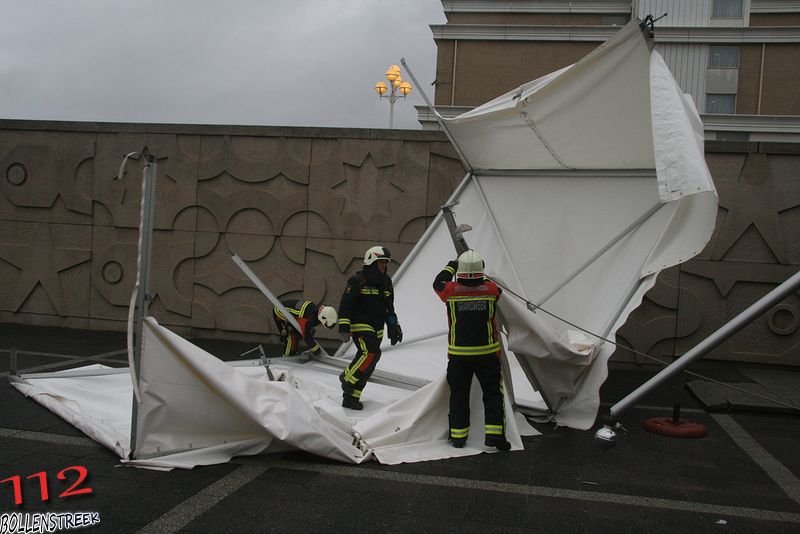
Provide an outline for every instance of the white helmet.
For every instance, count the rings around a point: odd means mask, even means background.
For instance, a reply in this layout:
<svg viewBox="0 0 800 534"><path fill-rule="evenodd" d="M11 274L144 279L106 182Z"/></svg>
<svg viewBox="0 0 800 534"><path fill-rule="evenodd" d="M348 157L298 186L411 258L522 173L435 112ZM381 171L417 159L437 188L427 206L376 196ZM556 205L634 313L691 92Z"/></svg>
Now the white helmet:
<svg viewBox="0 0 800 534"><path fill-rule="evenodd" d="M327 328L333 328L337 323L338 319L338 315L336 311L333 307L324 305L320 307L318 314L318 318L321 324Z"/></svg>
<svg viewBox="0 0 800 534"><path fill-rule="evenodd" d="M458 261L457 278L470 279L481 279L485 276L483 272L484 266L484 262L480 255L473 250L468 250L459 256Z"/></svg>
<svg viewBox="0 0 800 534"><path fill-rule="evenodd" d="M374 246L369 249L365 252L363 263L365 266L370 265L376 261L381 260L387 261L391 258L391 254L388 248L380 246Z"/></svg>

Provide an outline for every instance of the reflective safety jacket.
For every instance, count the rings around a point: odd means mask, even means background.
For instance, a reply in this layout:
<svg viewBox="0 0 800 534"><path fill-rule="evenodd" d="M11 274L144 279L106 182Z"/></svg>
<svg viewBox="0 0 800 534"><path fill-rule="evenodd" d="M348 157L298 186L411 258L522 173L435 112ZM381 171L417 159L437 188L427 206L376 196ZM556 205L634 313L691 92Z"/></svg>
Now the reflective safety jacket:
<svg viewBox="0 0 800 534"><path fill-rule="evenodd" d="M500 348L499 331L495 320L496 304L500 297L502 291L494 282L487 280L452 281L458 263L451 262L436 277L433 284L434 290L447 307L449 331L448 338L448 355L462 357L492 355L497 353Z"/></svg>
<svg viewBox="0 0 800 534"><path fill-rule="evenodd" d="M377 271L369 272L363 270L348 279L346 287L341 299L338 311L340 332L361 333L374 333L379 339L383 339L383 330L387 320L397 322L393 304L394 298L392 281L388 276Z"/></svg>
<svg viewBox="0 0 800 534"><path fill-rule="evenodd" d="M320 324L318 317L318 308L312 301L296 300L280 301L284 307L295 319L301 328L301 335L306 346L316 349L317 343L313 336L315 327ZM287 328L293 328L279 308L275 307L273 310L275 317L287 323Z"/></svg>

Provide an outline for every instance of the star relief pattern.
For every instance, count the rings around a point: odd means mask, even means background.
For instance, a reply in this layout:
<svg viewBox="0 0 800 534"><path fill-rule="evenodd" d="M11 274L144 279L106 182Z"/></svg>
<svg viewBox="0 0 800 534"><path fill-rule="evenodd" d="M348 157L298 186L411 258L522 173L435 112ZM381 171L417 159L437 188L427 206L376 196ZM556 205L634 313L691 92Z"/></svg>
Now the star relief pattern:
<svg viewBox="0 0 800 534"><path fill-rule="evenodd" d="M722 260L750 226L754 227L777 260L782 264L789 264L787 252L780 223L780 213L791 208L800 205L800 191L797 187L774 180L771 174L767 154L747 154L747 156L737 183L720 189L719 205L727 210L711 254L713 260Z"/></svg>
<svg viewBox="0 0 800 534"><path fill-rule="evenodd" d="M54 244L48 224L37 224L26 245L0 244L0 259L20 269L20 276L15 282L10 298L10 306L13 311L19 311L38 285L44 290L59 315L64 315L67 309L64 302L62 285L59 279L59 273L90 260L91 250L58 247Z"/></svg>
<svg viewBox="0 0 800 534"><path fill-rule="evenodd" d="M357 215L366 226L375 216L391 217L390 201L399 196L404 190L394 182L394 164L378 166L369 152L359 166L355 166L344 162L344 169L345 179L335 185L331 188L345 198L341 215Z"/></svg>

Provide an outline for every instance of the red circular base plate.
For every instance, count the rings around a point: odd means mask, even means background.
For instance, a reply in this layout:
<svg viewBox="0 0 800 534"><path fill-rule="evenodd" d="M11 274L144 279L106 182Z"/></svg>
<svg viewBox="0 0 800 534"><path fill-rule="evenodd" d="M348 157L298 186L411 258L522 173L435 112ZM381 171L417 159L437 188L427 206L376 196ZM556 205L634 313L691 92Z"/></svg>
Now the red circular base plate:
<svg viewBox="0 0 800 534"><path fill-rule="evenodd" d="M670 437L689 438L701 438L707 436L707 429L704 425L685 419L679 419L677 423L674 422L672 417L656 417L645 420L643 425L646 430L653 433Z"/></svg>

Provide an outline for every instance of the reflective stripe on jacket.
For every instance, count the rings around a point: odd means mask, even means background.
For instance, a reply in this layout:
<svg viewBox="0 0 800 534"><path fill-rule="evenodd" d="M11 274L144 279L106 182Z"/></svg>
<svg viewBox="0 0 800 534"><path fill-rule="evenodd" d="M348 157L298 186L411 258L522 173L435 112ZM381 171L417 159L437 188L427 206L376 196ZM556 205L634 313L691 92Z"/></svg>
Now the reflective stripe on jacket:
<svg viewBox="0 0 800 534"><path fill-rule="evenodd" d="M500 289L493 281L485 280L478 285L469 285L452 281L455 271L452 265L449 265L437 275L434 281L434 290L447 307L449 331L448 336L448 354L452 356L480 356L494 354L500 349L500 340L496 320L496 305L501 293Z"/></svg>
<svg viewBox="0 0 800 534"><path fill-rule="evenodd" d="M379 338L383 338L383 332L387 317L395 312L393 302L394 298L392 280L385 274L376 281L370 281L363 271L360 271L348 279L347 285L341 299L338 312L339 316L339 325L349 327L349 331L353 333L366 332L375 333Z"/></svg>

